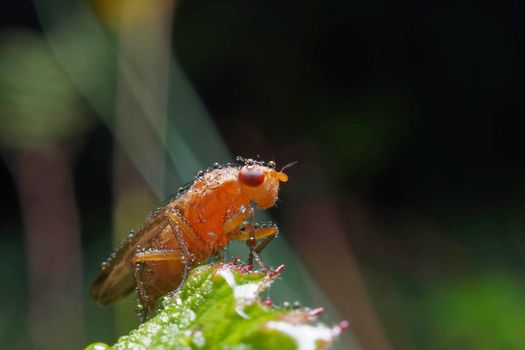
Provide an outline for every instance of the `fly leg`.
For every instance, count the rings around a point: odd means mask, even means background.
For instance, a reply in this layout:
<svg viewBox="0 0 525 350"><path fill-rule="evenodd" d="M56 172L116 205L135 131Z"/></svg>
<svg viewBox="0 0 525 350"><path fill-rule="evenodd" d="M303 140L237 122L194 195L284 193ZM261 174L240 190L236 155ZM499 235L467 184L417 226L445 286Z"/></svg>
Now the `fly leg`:
<svg viewBox="0 0 525 350"><path fill-rule="evenodd" d="M160 247L152 250L140 251L133 257L133 271L135 276L139 298L143 311L140 315L141 321L144 321L146 316L154 307L156 302L159 298L168 294L176 293L182 286L187 278L189 269L193 261L198 259L193 253L201 251L202 243L194 231L179 212L174 209L167 209L165 216L170 226L171 231L177 243L175 247Z"/></svg>
<svg viewBox="0 0 525 350"><path fill-rule="evenodd" d="M239 211L226 221L222 230L234 239L245 240L250 251L248 262L249 264L253 264L254 260L263 269L268 269L262 261L260 257L260 252L277 236L278 228L273 225L269 225L259 226L253 223L254 217L253 208L249 207L249 208L242 207ZM258 243L257 240L265 238L262 242ZM249 220L249 224L245 222Z"/></svg>
<svg viewBox="0 0 525 350"><path fill-rule="evenodd" d="M252 207L248 207L242 206L235 214L226 220L223 226L223 232L231 235L234 234L239 233L240 227L242 227L244 221L248 220L250 217L252 222L253 220L254 211Z"/></svg>
<svg viewBox="0 0 525 350"><path fill-rule="evenodd" d="M232 239L236 239L246 231L246 227L249 226L245 221L249 221L252 223L254 219L254 211L252 207L241 206L237 212L227 219L223 226L223 232L228 235ZM218 254L223 254L222 250Z"/></svg>
<svg viewBox="0 0 525 350"><path fill-rule="evenodd" d="M247 241L252 235L256 240L270 237L271 236L275 237L278 233L278 227L272 224L260 225L254 224L256 225L247 225L243 231L244 232L240 232L236 239L241 240Z"/></svg>
<svg viewBox="0 0 525 350"><path fill-rule="evenodd" d="M158 299L177 284L177 279L182 279L178 271L183 260L181 249L156 249L154 250L140 251L132 258L133 272L136 282L139 301L140 305L139 312L140 323L144 322L149 312L152 311ZM152 265L149 271L146 270L146 265L151 263ZM164 278L167 273L168 282Z"/></svg>
<svg viewBox="0 0 525 350"><path fill-rule="evenodd" d="M186 221L180 212L174 209L168 209L166 213L167 218L170 225L177 241L182 250L183 256L184 266L184 270L183 277L179 286L176 290L171 293L172 294L177 292L181 287L187 279L188 273L191 263L195 260L195 256L190 251L186 239L192 240L195 247L195 242L198 238L198 236L190 225ZM184 232L187 235L183 235Z"/></svg>
<svg viewBox="0 0 525 350"><path fill-rule="evenodd" d="M255 249L256 254L260 254L265 247L272 241L277 237L278 231L277 233L277 228L274 229L276 229L275 232L270 235L265 237L263 241L260 242Z"/></svg>
<svg viewBox="0 0 525 350"><path fill-rule="evenodd" d="M250 250L249 258L248 260L249 264L253 264L254 259L261 269L266 270L267 266L263 263L259 253L277 236L278 232L278 228L273 225L266 225L262 227L253 226L249 225L244 232L240 234L238 239L245 240ZM257 241L258 239L263 239L259 244Z"/></svg>
<svg viewBox="0 0 525 350"><path fill-rule="evenodd" d="M224 249L220 249L220 250L212 255L212 259L215 261L217 261L224 262L225 258L225 254Z"/></svg>

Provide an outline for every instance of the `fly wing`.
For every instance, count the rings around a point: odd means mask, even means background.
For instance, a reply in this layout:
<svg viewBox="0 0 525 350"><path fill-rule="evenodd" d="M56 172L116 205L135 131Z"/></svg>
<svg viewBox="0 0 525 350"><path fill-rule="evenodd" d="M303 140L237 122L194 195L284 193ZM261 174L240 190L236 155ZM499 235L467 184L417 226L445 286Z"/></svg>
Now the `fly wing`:
<svg viewBox="0 0 525 350"><path fill-rule="evenodd" d="M128 236L103 264L91 287L90 293L93 299L101 305L108 305L122 298L132 292L135 287L135 279L132 270L132 259L139 247L144 248L150 248L153 240L157 237L166 229L169 224L164 214L164 207L149 216L145 223L138 230L131 232Z"/></svg>

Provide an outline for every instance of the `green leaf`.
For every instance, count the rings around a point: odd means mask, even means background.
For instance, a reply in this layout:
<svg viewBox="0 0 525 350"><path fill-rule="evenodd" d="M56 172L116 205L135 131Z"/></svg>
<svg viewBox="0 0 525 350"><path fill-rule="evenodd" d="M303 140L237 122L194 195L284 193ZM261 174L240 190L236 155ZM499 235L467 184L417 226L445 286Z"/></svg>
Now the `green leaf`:
<svg viewBox="0 0 525 350"><path fill-rule="evenodd" d="M265 272L252 271L245 266L236 264L232 262L198 266L191 271L188 279L180 291L162 300L160 310L148 321L121 338L111 349L234 349L242 350L259 349L296 349L305 350L326 349L340 333L344 326L340 325L330 327L315 321L322 309L312 310L308 308L293 309L289 307L274 307L268 301L263 302L259 295L270 286L278 275L280 269ZM86 350L102 349L103 343L91 344Z"/></svg>

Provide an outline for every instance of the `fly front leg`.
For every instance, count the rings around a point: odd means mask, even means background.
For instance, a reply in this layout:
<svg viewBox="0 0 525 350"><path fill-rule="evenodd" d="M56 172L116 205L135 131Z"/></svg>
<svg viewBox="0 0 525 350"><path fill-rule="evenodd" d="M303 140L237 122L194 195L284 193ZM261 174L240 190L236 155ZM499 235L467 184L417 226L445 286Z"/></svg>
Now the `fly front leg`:
<svg viewBox="0 0 525 350"><path fill-rule="evenodd" d="M240 228L243 227L244 222L249 220L253 224L254 211L252 207L241 206L241 208L229 218L226 221L223 226L223 232L231 236L239 233Z"/></svg>
<svg viewBox="0 0 525 350"><path fill-rule="evenodd" d="M254 225L250 225L246 227L245 231L240 234L238 239L245 240L250 250L249 258L248 260L249 264L253 264L254 259L261 269L266 270L267 266L263 263L259 253L277 236L278 232L278 227L272 224L269 225L260 226ZM258 242L259 239L264 239L260 242Z"/></svg>
<svg viewBox="0 0 525 350"><path fill-rule="evenodd" d="M250 237L254 237L257 240L273 236L275 237L278 233L278 227L273 224L268 224L260 225L256 224L252 225L251 224L245 226L239 234L236 239L241 240L247 241Z"/></svg>
<svg viewBox="0 0 525 350"><path fill-rule="evenodd" d="M252 226L254 219L254 209L251 207L241 206L237 212L227 219L223 226L223 232L227 235L232 239L239 239L240 236L248 233L247 228Z"/></svg>
<svg viewBox="0 0 525 350"><path fill-rule="evenodd" d="M248 262L249 264L253 264L254 260L263 269L268 269L262 261L260 257L260 253L277 235L278 229L274 224L262 225L253 224L254 218L254 212L252 207L242 207L239 211L226 221L222 230L234 239L246 241L248 247L250 251ZM264 239L262 242L258 243L258 239Z"/></svg>

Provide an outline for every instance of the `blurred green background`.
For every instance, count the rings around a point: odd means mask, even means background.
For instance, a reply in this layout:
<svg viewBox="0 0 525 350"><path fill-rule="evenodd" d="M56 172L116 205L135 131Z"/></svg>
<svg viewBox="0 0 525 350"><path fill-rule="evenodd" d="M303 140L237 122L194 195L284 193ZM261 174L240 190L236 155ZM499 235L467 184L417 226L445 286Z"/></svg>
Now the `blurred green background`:
<svg viewBox="0 0 525 350"><path fill-rule="evenodd" d="M269 211L283 233L262 255L273 265L285 262L289 267L268 295L278 301L297 300L307 305L328 307L327 323L348 319L352 325L336 349L521 349L525 347L525 215L525 68L525 5L516 1L321 1L114 0L70 1L21 0L4 5L0 17L0 178L2 183L0 221L0 347L12 349L74 349L95 341L112 342L136 324L133 296L111 308L102 309L89 299L88 289L100 263L129 229L142 223L143 217L201 169L238 155L276 161L280 166L297 159L300 163L289 170L290 182L283 186L278 206ZM242 244L231 244L227 257L248 255Z"/></svg>

